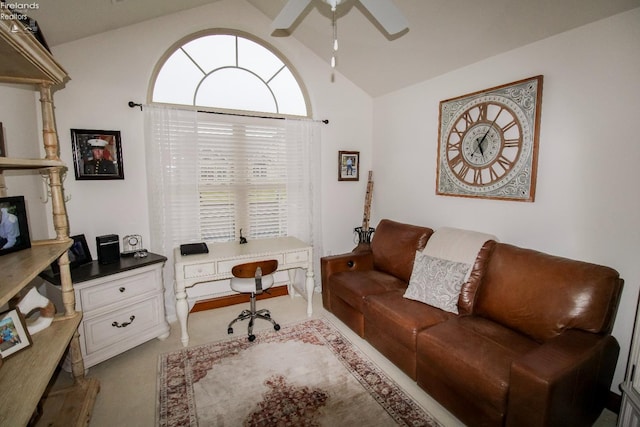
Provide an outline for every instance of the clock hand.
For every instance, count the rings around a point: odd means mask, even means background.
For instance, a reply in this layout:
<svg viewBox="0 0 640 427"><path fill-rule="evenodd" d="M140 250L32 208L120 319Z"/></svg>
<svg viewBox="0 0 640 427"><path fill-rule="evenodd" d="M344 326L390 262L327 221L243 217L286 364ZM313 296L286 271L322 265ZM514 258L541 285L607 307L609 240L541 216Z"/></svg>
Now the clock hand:
<svg viewBox="0 0 640 427"><path fill-rule="evenodd" d="M475 155L478 150L480 150L480 154L484 157L484 154L483 149L481 145L481 140L480 142L478 138L475 140L476 144L475 148L471 155Z"/></svg>
<svg viewBox="0 0 640 427"><path fill-rule="evenodd" d="M486 138L488 134L497 120L500 115L499 113L494 119L490 125L489 128L480 141L479 140L478 147L484 159L483 148L482 150L482 145Z"/></svg>

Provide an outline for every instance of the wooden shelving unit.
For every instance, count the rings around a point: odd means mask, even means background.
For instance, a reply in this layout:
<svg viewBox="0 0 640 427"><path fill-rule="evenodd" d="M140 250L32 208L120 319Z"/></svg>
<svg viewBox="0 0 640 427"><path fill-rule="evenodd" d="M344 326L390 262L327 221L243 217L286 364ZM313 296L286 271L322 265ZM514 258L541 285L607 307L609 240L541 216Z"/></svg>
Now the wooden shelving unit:
<svg viewBox="0 0 640 427"><path fill-rule="evenodd" d="M20 22L4 19L0 23L0 82L29 85L40 92L42 115L43 140L45 155L44 159L25 159L0 157L0 196L7 196L3 172L7 170L33 170L47 176L51 195L53 224L56 234L55 239L44 241L34 241L31 248L4 255L0 259L0 305L6 304L53 262L58 259L64 312L58 314L50 327L34 335L31 346L3 361L0 372L0 426L23 426L28 424L42 400L48 397L44 395L62 357L69 350L74 380L73 387L52 393L51 399L62 402L55 414L45 414L48 425L81 426L88 424L99 387L98 381L84 378L84 369L77 332L82 314L75 311L75 296L70 274L67 250L72 244L69 234L69 228L62 185L62 177L67 168L58 156L58 140L53 111L52 87L65 83L68 78L67 74L52 56Z"/></svg>

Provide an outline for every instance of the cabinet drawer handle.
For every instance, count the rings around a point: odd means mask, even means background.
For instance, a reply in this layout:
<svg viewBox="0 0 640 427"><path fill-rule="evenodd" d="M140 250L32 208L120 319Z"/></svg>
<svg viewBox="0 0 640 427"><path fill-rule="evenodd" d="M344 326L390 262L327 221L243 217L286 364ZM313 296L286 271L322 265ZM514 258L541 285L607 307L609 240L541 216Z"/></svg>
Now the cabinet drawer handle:
<svg viewBox="0 0 640 427"><path fill-rule="evenodd" d="M125 292L126 290L126 288L124 287L120 287L119 290L121 293Z"/></svg>
<svg viewBox="0 0 640 427"><path fill-rule="evenodd" d="M130 316L130 320L129 322L125 322L121 324L117 323L119 322L114 321L112 324L113 327L122 328L126 327L133 323L135 316L133 315Z"/></svg>

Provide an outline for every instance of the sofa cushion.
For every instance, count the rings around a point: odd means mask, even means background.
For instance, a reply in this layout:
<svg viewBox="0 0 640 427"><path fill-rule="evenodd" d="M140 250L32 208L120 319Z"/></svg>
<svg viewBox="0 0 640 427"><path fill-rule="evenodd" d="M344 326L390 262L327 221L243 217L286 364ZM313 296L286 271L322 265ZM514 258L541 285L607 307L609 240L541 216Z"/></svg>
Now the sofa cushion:
<svg viewBox="0 0 640 427"><path fill-rule="evenodd" d="M411 275L415 252L424 248L433 231L429 228L395 222L387 219L382 219L376 228L371 244L371 249L373 254L374 268L394 276L406 282L408 282Z"/></svg>
<svg viewBox="0 0 640 427"><path fill-rule="evenodd" d="M493 235L470 230L461 229L450 227L441 227L435 231L427 243L423 251L427 255L435 257L468 264L473 265L480 251L485 243L490 240L497 241L498 239ZM470 270L468 271L467 279L470 273Z"/></svg>
<svg viewBox="0 0 640 427"><path fill-rule="evenodd" d="M462 286L458 302L458 308L459 314L469 314L472 312L476 297L478 287L484 275L488 261L496 243L494 240L489 240L484 243L477 256L468 279Z"/></svg>
<svg viewBox="0 0 640 427"><path fill-rule="evenodd" d="M467 274L472 265L429 256L417 250L412 273L408 287L404 295L405 298L415 300L452 313L459 314L457 306L461 288Z"/></svg>
<svg viewBox="0 0 640 427"><path fill-rule="evenodd" d="M402 291L392 291L387 293L372 295L365 298L364 314L367 324L371 324L377 329L387 331L393 334L394 338L409 350L415 351L417 334L423 329L442 322L450 318L453 314L422 303L404 298Z"/></svg>
<svg viewBox="0 0 640 427"><path fill-rule="evenodd" d="M557 336L567 329L577 329L594 333L605 333L610 332L622 288L622 281L615 270L607 267L559 257L502 243L497 243L488 262L485 274L479 287L473 312L528 335L538 341L543 342Z"/></svg>
<svg viewBox="0 0 640 427"><path fill-rule="evenodd" d="M364 303L363 298L368 295L377 294L395 290L405 291L407 283L391 275L375 270L369 271L352 272L350 271L337 273L332 276L330 284L332 297L338 297L357 310L362 313L364 309Z"/></svg>
<svg viewBox="0 0 640 427"><path fill-rule="evenodd" d="M506 411L512 361L540 346L527 337L491 321L475 316L459 316L421 331L417 338L417 381L420 386L459 417L463 422L475 425L501 425ZM471 414L469 419L464 414Z"/></svg>

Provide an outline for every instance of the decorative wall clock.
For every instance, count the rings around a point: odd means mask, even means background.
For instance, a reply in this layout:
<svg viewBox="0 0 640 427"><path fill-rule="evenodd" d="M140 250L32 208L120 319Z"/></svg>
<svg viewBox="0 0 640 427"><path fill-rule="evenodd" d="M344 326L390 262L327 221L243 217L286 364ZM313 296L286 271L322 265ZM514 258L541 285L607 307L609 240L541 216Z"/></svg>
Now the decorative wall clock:
<svg viewBox="0 0 640 427"><path fill-rule="evenodd" d="M442 195L512 200L534 202L538 143L543 76L537 76L531 78L446 100L440 102L438 162L436 193Z"/></svg>

